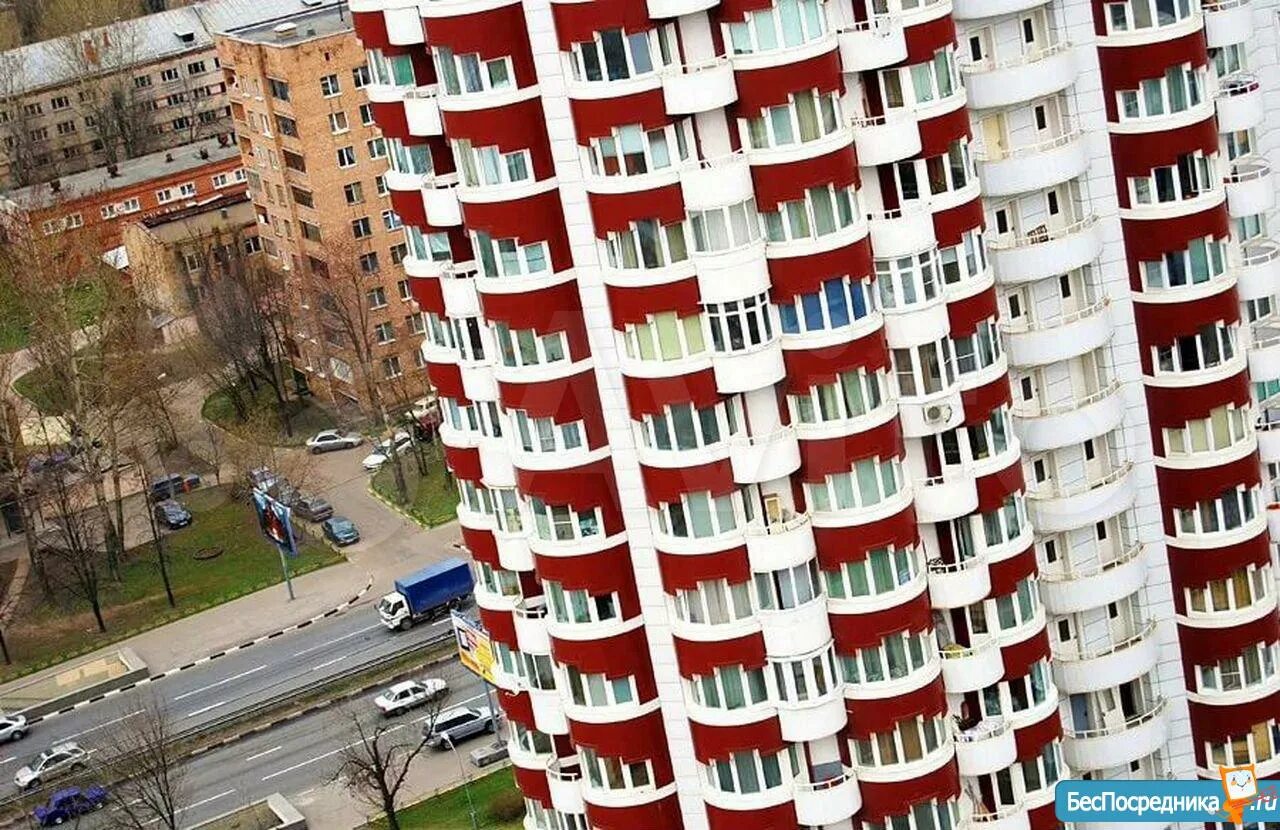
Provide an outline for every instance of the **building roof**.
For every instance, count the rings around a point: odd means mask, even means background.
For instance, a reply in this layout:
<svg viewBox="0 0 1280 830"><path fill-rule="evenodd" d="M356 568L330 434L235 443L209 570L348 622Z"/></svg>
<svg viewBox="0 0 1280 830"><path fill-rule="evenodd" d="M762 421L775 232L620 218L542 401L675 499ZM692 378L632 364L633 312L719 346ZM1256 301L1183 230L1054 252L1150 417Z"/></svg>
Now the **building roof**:
<svg viewBox="0 0 1280 830"><path fill-rule="evenodd" d="M241 204L250 203L250 197L247 191L221 193L210 199L185 206L179 209L143 217L139 223L149 229L155 229L216 211L229 210Z"/></svg>
<svg viewBox="0 0 1280 830"><path fill-rule="evenodd" d="M221 161L239 158L239 148L233 140L221 145L217 136L190 144L149 154L120 162L116 167L117 175L111 176L107 167L95 168L56 179L58 190L54 191L51 182L34 184L10 191L4 195L4 200L27 210L33 210L102 193L131 187L147 181L179 174ZM200 156L202 151L207 152L207 157Z"/></svg>
<svg viewBox="0 0 1280 830"><path fill-rule="evenodd" d="M344 4L336 4L326 7L312 8L286 18L254 23L226 30L225 34L243 41L268 45L285 46L295 45L309 40L352 31L353 27L351 15Z"/></svg>
<svg viewBox="0 0 1280 830"><path fill-rule="evenodd" d="M199 3L119 22L86 32L31 44L5 51L2 58L10 77L3 90L9 95L20 95L41 89L61 86L71 82L80 68L66 58L69 38L101 40L102 33L107 33L112 43L128 45L133 65L140 66L160 61L175 55L213 49L215 35L231 28L269 24L280 19L319 8L336 7L346 0L205 0Z"/></svg>

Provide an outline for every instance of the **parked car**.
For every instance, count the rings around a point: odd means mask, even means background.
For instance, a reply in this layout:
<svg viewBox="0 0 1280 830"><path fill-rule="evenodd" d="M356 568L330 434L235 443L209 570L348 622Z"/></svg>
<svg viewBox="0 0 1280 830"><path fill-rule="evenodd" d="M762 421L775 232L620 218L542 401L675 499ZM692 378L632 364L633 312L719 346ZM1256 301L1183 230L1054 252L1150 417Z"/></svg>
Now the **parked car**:
<svg viewBox="0 0 1280 830"><path fill-rule="evenodd" d="M464 740L486 732L491 733L496 732L496 724L493 714L489 710L466 707L459 707L446 710L440 713L434 723L424 724L423 735L427 746L439 749L448 748Z"/></svg>
<svg viewBox="0 0 1280 830"><path fill-rule="evenodd" d="M333 516L322 523L322 531L324 536L339 546L346 546L360 541L360 534L358 529L352 521L342 516Z"/></svg>
<svg viewBox="0 0 1280 830"><path fill-rule="evenodd" d="M247 479L251 489L268 490L274 486L279 478L270 468L264 466L249 470L246 474Z"/></svg>
<svg viewBox="0 0 1280 830"><path fill-rule="evenodd" d="M420 681L416 680L404 681L393 685L374 698L374 705L387 717L400 714L416 707L438 699L448 692L447 683L441 678L426 678Z"/></svg>
<svg viewBox="0 0 1280 830"><path fill-rule="evenodd" d="M402 430L396 432L392 439L385 439L375 444L371 453L363 459L362 464L366 471L375 471L381 468L389 458L392 452L392 446L397 454L405 452L410 446L412 439L408 432Z"/></svg>
<svg viewBox="0 0 1280 830"><path fill-rule="evenodd" d="M153 511L156 519L159 524L171 530L186 527L192 523L192 515L182 502L172 499L158 502L154 507Z"/></svg>
<svg viewBox="0 0 1280 830"><path fill-rule="evenodd" d="M171 474L153 479L149 486L149 497L153 503L175 498L181 494L189 492L199 487L201 483L200 477L195 474Z"/></svg>
<svg viewBox="0 0 1280 830"><path fill-rule="evenodd" d="M14 779L16 785L23 790L39 787L43 782L86 767L89 754L76 742L68 741L52 746L18 770Z"/></svg>
<svg viewBox="0 0 1280 830"><path fill-rule="evenodd" d="M337 450L350 449L363 443L364 437L359 432L348 432L344 433L338 430L325 430L318 433L307 440L306 445L312 454L317 454Z"/></svg>
<svg viewBox="0 0 1280 830"><path fill-rule="evenodd" d="M28 722L26 716L19 714L13 715L0 715L0 741L10 742L19 740L25 737L28 727Z"/></svg>
<svg viewBox="0 0 1280 830"><path fill-rule="evenodd" d="M49 827L58 825L104 807L108 798L108 791L102 786L92 786L84 789L73 787L55 791L45 805L37 806L32 814L40 827Z"/></svg>
<svg viewBox="0 0 1280 830"><path fill-rule="evenodd" d="M333 505L322 497L303 497L297 500L292 506L295 515L313 522L320 522L333 516L334 510Z"/></svg>

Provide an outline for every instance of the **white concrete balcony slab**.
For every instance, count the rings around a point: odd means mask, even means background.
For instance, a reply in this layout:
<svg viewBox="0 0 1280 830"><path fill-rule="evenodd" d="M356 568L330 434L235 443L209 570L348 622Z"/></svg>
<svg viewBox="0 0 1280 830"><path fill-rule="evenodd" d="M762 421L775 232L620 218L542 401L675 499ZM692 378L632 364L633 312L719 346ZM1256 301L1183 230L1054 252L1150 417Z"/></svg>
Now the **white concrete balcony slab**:
<svg viewBox="0 0 1280 830"><path fill-rule="evenodd" d="M1030 823L1029 814L1023 804L1004 806L993 812L985 812L982 807L976 807L971 819L971 830L1030 830Z"/></svg>
<svg viewBox="0 0 1280 830"><path fill-rule="evenodd" d="M1254 33L1251 3L1247 0L1209 0L1201 5L1208 48L1220 48L1236 44L1242 44L1251 38Z"/></svg>
<svg viewBox="0 0 1280 830"><path fill-rule="evenodd" d="M894 16L875 16L837 32L842 68L844 72L870 71L890 66L906 60L908 53L902 20Z"/></svg>
<svg viewBox="0 0 1280 830"><path fill-rule="evenodd" d="M564 765L561 759L553 759L547 766L548 786L553 808L563 813L580 814L586 812L582 796L581 773L579 767Z"/></svg>
<svg viewBox="0 0 1280 830"><path fill-rule="evenodd" d="M1035 8L1040 5L1033 0L953 0L953 17L958 20L976 20L984 18L999 17L1013 14Z"/></svg>
<svg viewBox="0 0 1280 830"><path fill-rule="evenodd" d="M1008 767L1016 761L1017 753L1015 731L1003 717L985 718L974 726L964 731L953 727L958 767L961 775L966 776L987 775Z"/></svg>
<svg viewBox="0 0 1280 830"><path fill-rule="evenodd" d="M780 730L784 740L793 743L799 743L820 740L834 736L841 732L847 724L847 711L842 690L838 685L832 687L826 696L803 703L779 701L777 705Z"/></svg>
<svg viewBox="0 0 1280 830"><path fill-rule="evenodd" d="M1080 443L1089 438L1101 436L1117 428L1124 419L1124 407L1118 381L1113 381L1101 389L1087 395L1057 405L1028 409L1015 407L1012 411L1014 418L1014 430L1026 452L1040 452Z"/></svg>
<svg viewBox="0 0 1280 830"><path fill-rule="evenodd" d="M919 438L940 433L958 426L963 420L964 414L961 388L958 384L952 389L928 398L902 398L899 402L899 412L904 435L913 438Z"/></svg>
<svg viewBox="0 0 1280 830"><path fill-rule="evenodd" d="M928 563L927 577L931 604L934 609L954 609L968 606L985 598L992 588L988 560L985 552L957 562L948 563L937 558Z"/></svg>
<svg viewBox="0 0 1280 830"><path fill-rule="evenodd" d="M1154 619L1139 628L1137 633L1114 645L1106 644L1096 648L1073 648L1060 645L1053 653L1052 666L1056 685L1060 691L1069 694L1079 694L1098 691L1130 681L1153 669L1160 655Z"/></svg>
<svg viewBox="0 0 1280 830"><path fill-rule="evenodd" d="M912 112L898 108L882 116L859 118L852 121L854 141L859 164L867 167L899 161L921 153L922 143L918 121Z"/></svg>
<svg viewBox="0 0 1280 830"><path fill-rule="evenodd" d="M936 243L932 215L923 204L909 203L906 207L869 215L869 230L875 255L882 258L905 256L923 251Z"/></svg>
<svg viewBox="0 0 1280 830"><path fill-rule="evenodd" d="M477 361L473 362L459 361L459 367L464 393L469 400L476 401L495 401L499 399L497 383L492 365L486 362Z"/></svg>
<svg viewBox="0 0 1280 830"><path fill-rule="evenodd" d="M1232 164L1231 169L1225 179L1225 185L1229 212L1234 217L1245 217L1269 212L1276 205L1276 196L1270 163L1265 158L1250 156L1238 159Z"/></svg>
<svg viewBox="0 0 1280 830"><path fill-rule="evenodd" d="M527 536L522 532L511 533L495 527L494 534L496 541L499 563L503 569L513 571L532 571L535 567L534 560Z"/></svg>
<svg viewBox="0 0 1280 830"><path fill-rule="evenodd" d="M1280 378L1280 328L1268 325L1252 340L1246 353L1251 376L1258 381Z"/></svg>
<svg viewBox="0 0 1280 830"><path fill-rule="evenodd" d="M931 477L915 483L917 521L924 523L947 522L976 511L978 506L978 496L975 477L965 468L955 468L947 473Z"/></svg>
<svg viewBox="0 0 1280 830"><path fill-rule="evenodd" d="M440 284L446 312L448 316L458 318L476 316L480 314L480 306L474 277L452 276L450 269L445 268L443 272Z"/></svg>
<svg viewBox="0 0 1280 830"><path fill-rule="evenodd" d="M827 602L824 595L790 609L757 611L756 617L765 645L766 653L771 657L788 658L811 654L830 644L833 636L829 624Z"/></svg>
<svg viewBox="0 0 1280 830"><path fill-rule="evenodd" d="M840 775L821 781L813 782L797 779L792 783L797 821L801 826L818 827L836 826L847 822L860 810L862 803L860 791L852 769L845 768Z"/></svg>
<svg viewBox="0 0 1280 830"><path fill-rule="evenodd" d="M722 251L710 252L690 252L695 266L701 300L705 303L721 303L756 296L768 290L770 284L765 241L760 240L746 245Z"/></svg>
<svg viewBox="0 0 1280 830"><path fill-rule="evenodd" d="M391 8L384 8L383 13L389 43L402 46L420 44L424 43L424 31L420 15L416 4Z"/></svg>
<svg viewBox="0 0 1280 830"><path fill-rule="evenodd" d="M1039 533L1056 533L1091 526L1132 506L1136 497L1136 486L1132 473L1133 465L1128 461L1095 480L1030 492L1027 498L1027 510L1033 526Z"/></svg>
<svg viewBox="0 0 1280 830"><path fill-rule="evenodd" d="M1164 747L1168 739L1167 704L1162 697L1146 712L1126 720L1121 716L1116 724L1082 731L1065 728L1062 746L1064 760L1072 771L1099 770L1126 766Z"/></svg>
<svg viewBox="0 0 1280 830"><path fill-rule="evenodd" d="M694 211L721 208L746 201L754 192L750 169L745 153L740 150L733 153L690 163L682 167L679 174L683 199L687 210Z"/></svg>
<svg viewBox="0 0 1280 830"><path fill-rule="evenodd" d="M719 6L719 0L646 0L646 4L650 17L659 18L673 18L705 11Z"/></svg>
<svg viewBox="0 0 1280 830"><path fill-rule="evenodd" d="M1280 245L1268 238L1258 238L1249 240L1241 244L1239 263L1233 267L1237 280L1238 293L1241 300L1259 299L1280 293Z"/></svg>
<svg viewBox="0 0 1280 830"><path fill-rule="evenodd" d="M535 688L529 688L529 692L535 728L539 731L549 734L564 734L568 732L568 723L559 694L554 688L547 690Z"/></svg>
<svg viewBox="0 0 1280 830"><path fill-rule="evenodd" d="M664 100L668 114L675 116L689 115L721 109L736 101L738 96L732 63L724 56L717 56L707 60L669 67L662 71L662 85Z"/></svg>
<svg viewBox="0 0 1280 830"><path fill-rule="evenodd" d="M1055 276L1088 264L1101 253L1103 242L1096 215L1090 214L1084 218L1056 228L1041 227L1024 234L1005 234L992 239L989 248L998 281L1005 285L1019 285Z"/></svg>
<svg viewBox="0 0 1280 830"><path fill-rule="evenodd" d="M909 348L931 342L935 342L950 333L950 321L946 305L946 295L939 291L938 296L931 300L906 306L899 306L882 310L886 340L890 348Z"/></svg>
<svg viewBox="0 0 1280 830"><path fill-rule="evenodd" d="M396 103L402 101L405 94L414 88L409 84L404 85L376 83L369 83L364 88L365 94L371 103Z"/></svg>
<svg viewBox="0 0 1280 830"><path fill-rule="evenodd" d="M960 67L966 86L970 109L982 109L1005 107L1037 99L1065 90L1075 82L1078 72L1073 46L1067 41L1049 47L1006 59L965 64Z"/></svg>
<svg viewBox="0 0 1280 830"><path fill-rule="evenodd" d="M458 195L458 177L455 173L436 177L431 185L423 187L422 196L427 222L434 227L450 227L462 225L461 207Z"/></svg>
<svg viewBox="0 0 1280 830"><path fill-rule="evenodd" d="M1237 73L1222 79L1219 83L1219 90L1215 101L1218 120L1218 129L1220 133L1232 132L1254 128L1263 122L1265 110L1261 85L1255 76L1245 73Z"/></svg>
<svg viewBox="0 0 1280 830"><path fill-rule="evenodd" d="M436 85L430 85L406 91L403 97L407 125L411 135L428 137L443 135L443 130Z"/></svg>
<svg viewBox="0 0 1280 830"><path fill-rule="evenodd" d="M405 256L401 263L407 276L418 278L438 278L442 276L446 268L450 264L450 260L439 260L421 259L411 254Z"/></svg>
<svg viewBox="0 0 1280 830"><path fill-rule="evenodd" d="M942 672L945 689L950 694L961 694L978 691L996 682L1002 677L1004 669L1000 649L995 639L989 635L975 635L970 646L966 647L953 643L941 648Z"/></svg>
<svg viewBox="0 0 1280 830"><path fill-rule="evenodd" d="M766 435L760 436L735 435L729 442L729 456L735 482L740 484L763 483L786 477L798 469L801 461L797 435L794 426L784 426Z"/></svg>
<svg viewBox="0 0 1280 830"><path fill-rule="evenodd" d="M501 439L487 439L480 441L477 448L480 462L482 481L486 487L516 487L515 470L507 443Z"/></svg>
<svg viewBox="0 0 1280 830"><path fill-rule="evenodd" d="M1056 616L1072 614L1093 608L1099 608L1135 593L1145 584L1146 562L1141 544L1134 544L1125 550L1115 559L1102 562L1092 562L1080 567L1072 567L1070 561L1059 559L1058 563L1045 566L1040 573L1040 592L1046 611Z"/></svg>
<svg viewBox="0 0 1280 830"><path fill-rule="evenodd" d="M806 562L816 556L816 547L812 525L808 514L800 514L778 522L768 523L758 522L747 525L744 533L750 567L755 572L768 572L790 567Z"/></svg>
<svg viewBox="0 0 1280 830"><path fill-rule="evenodd" d="M1019 367L1037 367L1077 357L1101 347L1111 338L1114 328L1109 311L1109 298L1104 298L1084 308L1053 318L1028 322L1013 320L1002 323L1005 347L1010 363Z"/></svg>
<svg viewBox="0 0 1280 830"><path fill-rule="evenodd" d="M513 611L513 621L520 652L531 654L550 654L550 640L546 625L547 609L544 601L540 597L536 602L527 600L516 605Z"/></svg>
<svg viewBox="0 0 1280 830"><path fill-rule="evenodd" d="M1000 197L1032 192L1052 187L1083 175L1090 163L1082 131L1077 129L1035 144L1004 150L997 148L984 148L977 156L979 177L982 183L984 195L991 197Z"/></svg>
<svg viewBox="0 0 1280 830"><path fill-rule="evenodd" d="M717 388L722 394L733 394L771 386L786 376L781 340L776 338L757 347L739 352L713 354L712 362Z"/></svg>
<svg viewBox="0 0 1280 830"><path fill-rule="evenodd" d="M1280 463L1280 421L1274 422L1261 421L1257 427L1257 437L1259 453L1261 460L1266 463Z"/></svg>

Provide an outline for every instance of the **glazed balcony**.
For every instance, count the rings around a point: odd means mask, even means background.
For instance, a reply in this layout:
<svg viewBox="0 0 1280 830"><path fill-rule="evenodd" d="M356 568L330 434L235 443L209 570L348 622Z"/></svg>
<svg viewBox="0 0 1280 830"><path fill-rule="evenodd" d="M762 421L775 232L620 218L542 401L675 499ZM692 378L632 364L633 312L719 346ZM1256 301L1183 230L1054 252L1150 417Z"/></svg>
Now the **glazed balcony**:
<svg viewBox="0 0 1280 830"><path fill-rule="evenodd" d="M898 295L886 301L885 294L881 294L881 309L886 341L890 348L906 348L917 347L929 342L935 342L950 333L950 319L947 309L947 293L939 286L932 300L924 296L918 281L913 275L909 277L904 274L904 279L911 279L917 289L916 302L904 303L901 294L895 285L894 293Z"/></svg>
<svg viewBox="0 0 1280 830"><path fill-rule="evenodd" d="M685 116L719 110L734 103L738 97L733 66L728 57L718 56L704 60L682 65L674 64L662 70L662 90L667 113L673 116Z"/></svg>
<svg viewBox="0 0 1280 830"><path fill-rule="evenodd" d="M1110 340L1114 329L1109 312L1109 298L1104 298L1088 306L1050 319L1031 321L1009 320L1001 324L1005 347L1010 363L1019 367L1035 367L1079 357L1104 345Z"/></svg>
<svg viewBox="0 0 1280 830"><path fill-rule="evenodd" d="M860 810L862 803L860 791L852 769L844 768L836 776L818 781L796 779L792 786L794 797L797 822L802 826L823 827L837 825L848 821Z"/></svg>
<svg viewBox="0 0 1280 830"><path fill-rule="evenodd" d="M1065 90L1074 83L1079 72L1072 45L1068 42L1061 42L1029 53L1008 58L964 64L960 67L964 79L971 109L986 109L1012 106L1048 96Z"/></svg>
<svg viewBox="0 0 1280 830"><path fill-rule="evenodd" d="M1263 122L1265 110L1261 85L1256 77L1247 73L1236 73L1220 80L1216 101L1216 105L1219 133L1225 133L1246 130L1257 126Z"/></svg>
<svg viewBox="0 0 1280 830"><path fill-rule="evenodd" d="M1103 243L1097 217L1091 214L1083 218L1054 228L1042 226L1023 234L1006 234L995 237L989 245L991 259L999 282L1004 285L1014 286L1049 278L1087 265L1101 253Z"/></svg>
<svg viewBox="0 0 1280 830"><path fill-rule="evenodd" d="M809 601L788 609L764 610L757 611L755 615L765 644L766 651L770 656L785 657L796 657L816 652L831 644L832 634L828 617L828 605L825 595L820 595ZM788 738L792 740L808 740L827 734L831 734L844 726L842 721L828 732L816 736ZM840 690L833 690L833 696L840 697ZM797 703L792 709L805 708Z"/></svg>
<svg viewBox="0 0 1280 830"><path fill-rule="evenodd" d="M1131 544L1113 558L1102 559L1076 566L1067 558L1060 558L1058 562L1042 567L1040 573L1040 594L1047 613L1059 616L1077 613L1090 609L1103 607L1138 592L1146 582L1146 564L1142 544Z"/></svg>
<svg viewBox="0 0 1280 830"><path fill-rule="evenodd" d="M1201 4L1207 46L1211 49L1246 43L1254 34L1251 0L1208 0Z"/></svg>
<svg viewBox="0 0 1280 830"><path fill-rule="evenodd" d="M891 163L909 158L921 153L922 143L918 121L912 112L902 109L894 109L883 115L855 118L852 122L853 133L859 164L867 167Z"/></svg>
<svg viewBox="0 0 1280 830"><path fill-rule="evenodd" d="M739 150L732 153L709 159L701 159L682 166L679 172L682 195L687 212L721 208L731 205L740 204L750 198L754 192L750 169L745 153Z"/></svg>
<svg viewBox="0 0 1280 830"><path fill-rule="evenodd" d="M1032 524L1039 533L1057 533L1089 526L1112 516L1132 505L1136 497L1136 486L1132 472L1132 462L1126 462L1092 480L1035 490L1027 495L1027 509Z"/></svg>
<svg viewBox="0 0 1280 830"><path fill-rule="evenodd" d="M842 68L845 73L875 70L903 62L907 59L908 53L903 23L900 18L890 15L872 17L837 31Z"/></svg>
<svg viewBox="0 0 1280 830"><path fill-rule="evenodd" d="M1255 238L1241 243L1240 248L1239 263L1234 267L1240 299L1245 300L1259 299L1280 293L1280 245L1268 238Z"/></svg>
<svg viewBox="0 0 1280 830"><path fill-rule="evenodd" d="M1156 624L1154 620L1140 625L1136 633L1114 644L1107 643L1096 647L1058 644L1053 653L1052 667L1056 686L1064 694L1080 694L1099 691L1129 682L1154 669L1159 658L1159 645L1156 635Z"/></svg>
<svg viewBox="0 0 1280 830"><path fill-rule="evenodd" d="M1001 651L995 638L990 635L974 635L970 646L966 647L954 642L941 648L942 675L946 691L951 694L961 694L977 691L998 682L1004 673Z"/></svg>
<svg viewBox="0 0 1280 830"><path fill-rule="evenodd" d="M1276 197L1272 176L1272 169L1270 163L1261 157L1247 156L1234 161L1228 174L1225 179L1225 184L1229 211L1232 217L1243 217L1266 213L1276 206Z"/></svg>
<svg viewBox="0 0 1280 830"><path fill-rule="evenodd" d="M740 484L763 483L787 477L799 469L801 459L797 435L794 426L783 426L767 434L758 436L742 434L729 439L729 456L735 482Z"/></svg>
<svg viewBox="0 0 1280 830"><path fill-rule="evenodd" d="M1017 748L1015 731L1003 717L983 718L973 726L963 730L953 723L953 732L960 775L969 777L993 774L1012 765L1017 760Z"/></svg>
<svg viewBox="0 0 1280 830"><path fill-rule="evenodd" d="M984 552L955 562L946 562L938 558L929 561L927 575L931 606L936 609L950 609L966 607L980 601L990 593L991 582L988 558Z"/></svg>
<svg viewBox="0 0 1280 830"><path fill-rule="evenodd" d="M977 510L979 502L975 478L970 471L962 467L956 467L943 474L927 478L916 483L915 490L917 520L922 523L948 522Z"/></svg>
<svg viewBox="0 0 1280 830"><path fill-rule="evenodd" d="M842 685L833 683L825 695L812 697L805 702L777 701L778 719L783 740L792 743L800 743L822 740L838 734L847 726L848 717Z"/></svg>
<svg viewBox="0 0 1280 830"><path fill-rule="evenodd" d="M905 256L918 253L936 244L932 215L925 205L913 201L905 207L869 214L869 230L873 249L877 257L885 258Z"/></svg>
<svg viewBox="0 0 1280 830"><path fill-rule="evenodd" d="M547 626L547 608L542 597L525 599L513 608L513 620L519 652L535 654L549 654L551 650Z"/></svg>
<svg viewBox="0 0 1280 830"><path fill-rule="evenodd" d="M1169 736L1166 719L1167 703L1162 697L1145 712L1126 719L1120 716L1115 724L1081 731L1064 728L1064 739L1062 743L1063 758L1072 771L1088 771L1124 767L1165 747Z"/></svg>
<svg viewBox="0 0 1280 830"><path fill-rule="evenodd" d="M978 170L984 193L987 197L1000 197L1032 192L1052 187L1083 175L1087 171L1089 159L1083 136L1083 131L1076 129L1038 143L1008 149L986 147L977 154Z"/></svg>

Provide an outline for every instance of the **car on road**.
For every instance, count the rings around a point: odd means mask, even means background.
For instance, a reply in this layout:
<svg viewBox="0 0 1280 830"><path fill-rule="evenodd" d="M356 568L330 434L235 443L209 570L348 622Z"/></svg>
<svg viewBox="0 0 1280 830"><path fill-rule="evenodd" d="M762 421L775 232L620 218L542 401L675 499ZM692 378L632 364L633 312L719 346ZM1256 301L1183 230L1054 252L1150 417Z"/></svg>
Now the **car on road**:
<svg viewBox="0 0 1280 830"><path fill-rule="evenodd" d="M157 523L171 530L182 528L191 524L193 519L188 509L180 501L169 499L158 503L154 506L153 511Z"/></svg>
<svg viewBox="0 0 1280 830"><path fill-rule="evenodd" d="M374 703L384 716L390 717L439 699L448 692L448 684L441 678L424 678L422 681L414 680L404 681L393 685L374 698Z"/></svg>
<svg viewBox="0 0 1280 830"><path fill-rule="evenodd" d="M108 798L108 791L102 786L91 786L86 788L72 787L56 791L45 805L37 806L33 812L34 817L40 827L50 827L59 825L104 807Z"/></svg>
<svg viewBox="0 0 1280 830"><path fill-rule="evenodd" d="M363 459L362 465L366 471L375 471L379 469L386 463L393 451L397 454L405 452L410 446L412 439L408 432L402 430L396 432L392 439L385 439L375 444L371 453Z"/></svg>
<svg viewBox="0 0 1280 830"><path fill-rule="evenodd" d="M10 742L19 740L26 736L28 728L28 722L26 716L19 714L13 715L0 715L0 741Z"/></svg>
<svg viewBox="0 0 1280 830"><path fill-rule="evenodd" d="M338 430L325 430L318 433L307 440L306 445L311 453L318 454L326 452L353 448L363 443L364 438L359 432L342 432Z"/></svg>
<svg viewBox="0 0 1280 830"><path fill-rule="evenodd" d="M322 532L325 537L339 546L346 546L360 541L360 533L353 521L341 516L333 516L322 523Z"/></svg>
<svg viewBox="0 0 1280 830"><path fill-rule="evenodd" d="M179 495L194 490L202 484L199 475L193 474L170 474L153 479L149 484L148 494L151 502L159 502L175 498Z"/></svg>
<svg viewBox="0 0 1280 830"><path fill-rule="evenodd" d="M66 774L84 768L88 760L88 752L75 742L67 741L52 746L18 770L14 779L16 785L21 789L26 790L40 786L43 782Z"/></svg>
<svg viewBox="0 0 1280 830"><path fill-rule="evenodd" d="M457 707L440 712L434 722L424 725L423 730L424 741L427 746L438 749L449 748L462 741L480 734L496 732L496 722L491 710L466 707Z"/></svg>
<svg viewBox="0 0 1280 830"><path fill-rule="evenodd" d="M325 498L311 496L299 498L292 506L294 513L301 518L314 522L320 522L334 516L334 508Z"/></svg>

